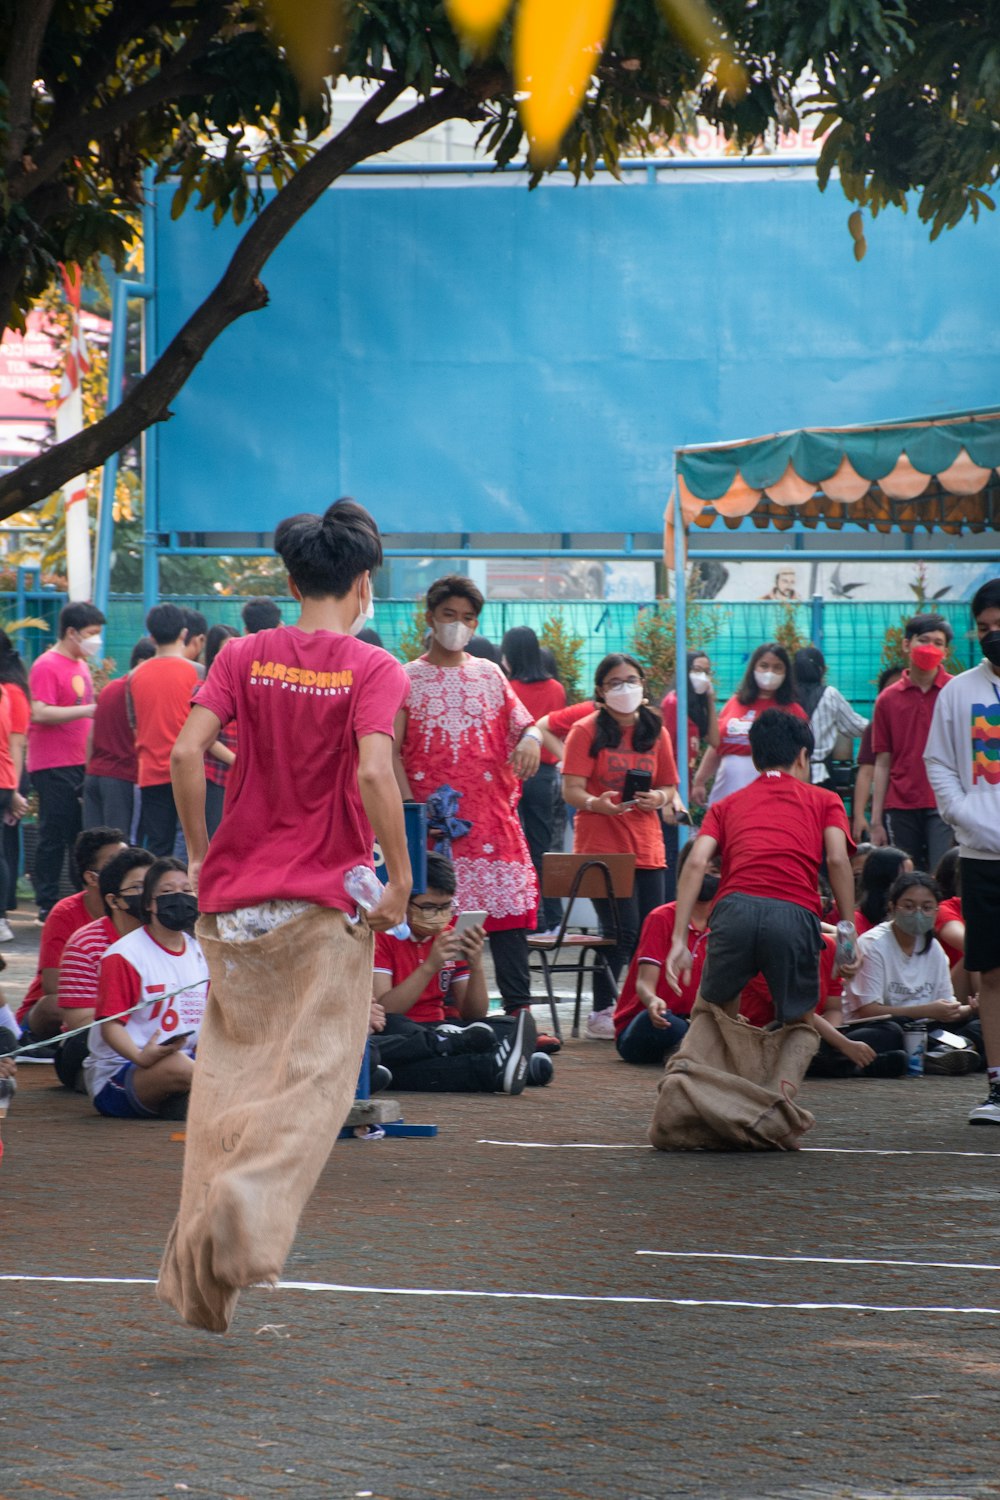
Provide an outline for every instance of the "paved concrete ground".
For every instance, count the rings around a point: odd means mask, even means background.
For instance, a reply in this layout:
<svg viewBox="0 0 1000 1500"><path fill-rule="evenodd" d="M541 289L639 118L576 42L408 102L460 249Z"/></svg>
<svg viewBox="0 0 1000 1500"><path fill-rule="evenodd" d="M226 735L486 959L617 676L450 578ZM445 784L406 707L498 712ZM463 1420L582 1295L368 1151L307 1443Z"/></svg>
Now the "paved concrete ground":
<svg viewBox="0 0 1000 1500"><path fill-rule="evenodd" d="M437 1139L342 1143L331 1156L285 1274L315 1287L246 1293L232 1332L222 1339L184 1329L154 1298L151 1285L177 1195L183 1148L177 1124L109 1122L57 1087L50 1068L22 1067L0 1172L3 1275L43 1278L2 1281L0 1497L257 1497L632 1500L702 1497L826 1500L999 1495L1000 1357L1000 1132L969 1130L964 1114L983 1089L979 1078L811 1084L805 1099L820 1119L806 1152L784 1156L662 1156L643 1146L656 1073L624 1067L606 1043L577 1041L559 1055L554 1085L516 1098L403 1096L408 1119L438 1121ZM807 1257L922 1263L842 1265Z"/></svg>

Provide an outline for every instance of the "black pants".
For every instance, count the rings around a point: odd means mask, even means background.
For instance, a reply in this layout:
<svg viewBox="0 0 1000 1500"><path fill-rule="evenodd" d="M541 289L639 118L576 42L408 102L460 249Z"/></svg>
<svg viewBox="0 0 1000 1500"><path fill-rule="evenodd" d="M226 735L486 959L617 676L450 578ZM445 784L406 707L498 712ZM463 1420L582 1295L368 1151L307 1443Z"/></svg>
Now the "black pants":
<svg viewBox="0 0 1000 1500"><path fill-rule="evenodd" d="M440 1035L432 1024L415 1022L402 1015L388 1014L385 1030L372 1038L372 1064L380 1063L389 1068L393 1076L393 1087L402 1091L437 1092L493 1092L496 1088L497 1067L492 1052L471 1052L464 1046L461 1034ZM490 1022L498 1036L513 1029L511 1021Z"/></svg>
<svg viewBox="0 0 1000 1500"><path fill-rule="evenodd" d="M71 851L82 825L81 799L84 777L84 767L80 765L51 768L33 771L31 780L39 800L39 834L35 859L34 880L35 893L40 913L47 914L58 900L63 863L67 851ZM71 860L70 866L71 876L76 884L76 872Z"/></svg>
<svg viewBox="0 0 1000 1500"><path fill-rule="evenodd" d="M807 1077L838 1078L879 1074L878 1058L888 1053L905 1051L903 1028L896 1021L872 1019L841 1028L842 1034L851 1040L865 1043L877 1053L876 1061L862 1070L824 1039L821 1039L819 1050L810 1063L807 1072Z"/></svg>
<svg viewBox="0 0 1000 1500"><path fill-rule="evenodd" d="M21 825L19 820L16 824L2 823L2 846L0 846L0 856L6 868L6 908L2 915L17 908L17 886L21 865L21 848L22 844Z"/></svg>
<svg viewBox="0 0 1000 1500"><path fill-rule="evenodd" d="M677 866L679 855L678 825L674 823L670 824L664 823L661 818L665 855L667 864L664 874L664 903L675 902L677 891Z"/></svg>
<svg viewBox="0 0 1000 1500"><path fill-rule="evenodd" d="M489 933L488 937L497 984L503 1001L505 1011L511 1012L531 1003L531 982L526 928L515 928Z"/></svg>
<svg viewBox="0 0 1000 1500"><path fill-rule="evenodd" d="M524 781L518 812L538 881L540 892L542 887L542 855L551 849L556 811L556 797L560 790L560 781L556 765L541 764L535 775ZM556 899L542 897L540 903L539 927L544 931L558 926L562 918L562 903Z"/></svg>
<svg viewBox="0 0 1000 1500"><path fill-rule="evenodd" d="M631 960L642 926L650 912L663 903L664 871L660 869L636 869L632 896L616 901L618 916L619 938L615 947L604 951L615 981ZM617 987L611 981L601 965L594 968L593 991L593 1007L596 1012L613 1006L617 998ZM615 938L615 927L611 901L596 898L593 903L599 919L602 936Z"/></svg>
<svg viewBox="0 0 1000 1500"><path fill-rule="evenodd" d="M938 863L955 841L952 832L935 808L920 809L891 809L885 813L886 828L892 844L906 852L913 859L915 870L933 873Z"/></svg>
<svg viewBox="0 0 1000 1500"><path fill-rule="evenodd" d="M139 839L143 847L158 857L171 856L174 851L178 827L178 817L171 783L142 787Z"/></svg>
<svg viewBox="0 0 1000 1500"><path fill-rule="evenodd" d="M55 1072L61 1084L68 1089L81 1093L86 1092L83 1080L83 1063L88 1054L88 1033L84 1032L59 1043L55 1049L54 1058Z"/></svg>
<svg viewBox="0 0 1000 1500"><path fill-rule="evenodd" d="M83 826L87 829L102 826L121 829L126 842L130 842L131 835L135 789L134 783L117 777L87 775L84 780L83 797Z"/></svg>

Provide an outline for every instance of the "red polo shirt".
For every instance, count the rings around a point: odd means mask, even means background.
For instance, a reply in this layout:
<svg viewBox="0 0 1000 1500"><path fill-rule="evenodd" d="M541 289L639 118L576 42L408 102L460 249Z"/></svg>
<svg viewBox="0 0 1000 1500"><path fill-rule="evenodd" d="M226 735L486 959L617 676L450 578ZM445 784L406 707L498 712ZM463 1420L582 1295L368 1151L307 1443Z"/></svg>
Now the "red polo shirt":
<svg viewBox="0 0 1000 1500"><path fill-rule="evenodd" d="M872 728L872 749L876 756L887 751L891 757L889 782L884 805L885 809L931 809L935 807L935 796L926 775L923 757L936 702L942 688L950 679L950 675L940 667L934 682L926 692L911 681L908 668L897 682L886 688L876 700Z"/></svg>

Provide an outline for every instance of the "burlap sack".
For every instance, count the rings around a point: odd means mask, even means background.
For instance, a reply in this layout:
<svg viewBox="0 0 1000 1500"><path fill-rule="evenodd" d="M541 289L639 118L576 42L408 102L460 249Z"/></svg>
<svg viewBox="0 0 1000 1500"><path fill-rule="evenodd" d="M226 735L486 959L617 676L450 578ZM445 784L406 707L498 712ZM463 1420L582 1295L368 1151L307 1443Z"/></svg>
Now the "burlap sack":
<svg viewBox="0 0 1000 1500"><path fill-rule="evenodd" d="M180 1208L164 1252L157 1291L190 1325L221 1333L229 1326L241 1287L278 1278L295 1236L299 1218L352 1104L368 1027L373 967L373 935L364 923L353 928L340 912L311 906L304 914L258 938L238 944L219 940L214 916L201 917L196 930L208 963L212 983L199 1038L189 1110Z"/></svg>
<svg viewBox="0 0 1000 1500"><path fill-rule="evenodd" d="M741 1018L731 1019L720 1008L699 999L692 1012L689 1031L668 1064L659 1091L648 1138L658 1150L788 1149L798 1136L814 1126L814 1116L793 1101L819 1042L818 1034L807 1022L771 1031L760 1030Z"/></svg>

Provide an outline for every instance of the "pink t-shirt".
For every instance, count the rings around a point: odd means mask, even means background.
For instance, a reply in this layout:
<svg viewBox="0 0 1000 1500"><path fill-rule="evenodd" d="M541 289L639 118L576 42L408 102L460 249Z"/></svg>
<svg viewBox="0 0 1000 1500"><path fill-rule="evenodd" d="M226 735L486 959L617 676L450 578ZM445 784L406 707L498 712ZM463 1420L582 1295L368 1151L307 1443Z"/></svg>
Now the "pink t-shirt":
<svg viewBox="0 0 1000 1500"><path fill-rule="evenodd" d="M198 905L203 912L225 912L275 899L296 899L353 913L356 904L344 893L343 874L354 865L372 863L373 835L357 786L358 739L377 732L392 737L394 717L407 695L407 679L400 664L382 649L332 631L305 632L297 626L282 626L229 642L196 695L196 704L216 715L222 725L239 721L239 752L227 786L224 814L201 870Z"/></svg>
<svg viewBox="0 0 1000 1500"><path fill-rule="evenodd" d="M37 659L30 670L29 681L31 698L57 708L93 703L94 699L90 670L85 662L67 657L54 650L49 650ZM30 772L58 767L84 765L90 721L86 716L78 719L58 724L31 724L28 733L27 767Z"/></svg>

